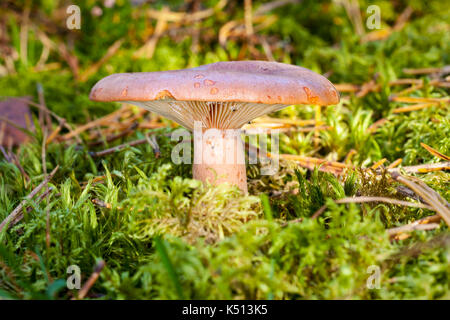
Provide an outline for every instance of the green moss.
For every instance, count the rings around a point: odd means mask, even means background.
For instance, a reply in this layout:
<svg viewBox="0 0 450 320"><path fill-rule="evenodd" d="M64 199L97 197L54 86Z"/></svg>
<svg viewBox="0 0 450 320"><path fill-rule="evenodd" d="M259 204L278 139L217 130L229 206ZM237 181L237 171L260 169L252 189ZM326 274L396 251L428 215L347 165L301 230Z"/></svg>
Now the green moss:
<svg viewBox="0 0 450 320"><path fill-rule="evenodd" d="M91 299L449 299L449 230L443 221L433 231L415 231L406 240L390 241L386 229L408 223L432 214L429 210L377 203L337 204L332 200L355 196L378 196L415 201L401 193L388 175L355 169L339 177L318 170L307 170L292 162L281 160L277 175L261 176L260 164L247 166L250 196L243 196L236 188L204 186L192 178L190 165L173 165L170 156L175 143L166 136L172 129L154 129L161 150L158 158L149 144L125 148L103 157L93 157L92 152L144 137L142 130L103 146L89 146L88 135L83 132L78 143L52 142L46 148L47 172L60 165L50 184L51 190L47 199L27 201L27 212L19 223L0 234L0 299L68 299L77 293L65 287L68 265L79 265L84 283L100 258L107 264L87 296ZM382 25L393 25L407 3L416 10L406 26L385 40L362 43L344 9L330 1L304 3L277 8L271 14L278 16L278 21L258 33L272 42L272 54L276 60L301 65L328 76L332 82L362 84L374 78L380 89L360 98L353 94L343 94L340 105L322 109L324 123L331 128L319 132L317 141L314 132L288 132L280 135L280 152L321 158L343 162L351 150L357 151L350 160L357 167L367 167L385 157L389 164L401 157L404 165L426 164L441 161L419 145L423 142L446 155L450 155L449 104L403 114L391 112L404 104L391 101L390 96L405 88L389 86L388 82L405 76L403 68L440 67L450 64L448 23L449 11L444 2L405 1L403 8L382 0L374 2L382 8ZM152 59L132 57L148 38L148 28L156 26L144 14L149 5L136 9L127 1L116 1L114 8L104 8L102 17L92 16L93 1L82 6L84 28L79 32L47 32L55 43L64 43L78 60L78 71L82 73L102 58L116 39L124 38L121 48L85 82L78 81L66 58L52 51L47 62L59 64L54 71L37 72L34 68L41 55L42 43L30 30L28 61L14 60L15 73L0 77L1 96L31 96L37 101L37 83L43 86L47 107L72 123L81 123L113 111L117 105L91 102L88 98L89 90L96 81L110 73L174 69L231 59L254 58L242 39L231 37L223 48L217 40L219 30L226 22L243 18L243 8L236 3L199 22L201 46L196 53L191 51L192 38L181 29L159 40ZM42 153L42 134L36 120L37 131L31 142L14 150L26 175L14 164L0 158L0 222L4 219L43 178ZM450 174L446 171L416 175L448 201L450 197ZM291 106L273 115L283 118L313 119L315 110L314 106ZM418 97L449 98L448 88L429 86L431 78L423 77L427 85L409 94ZM20 27L15 17L5 21L12 48L20 54ZM49 15L59 7L59 2L35 1L32 10ZM380 268L380 289L370 289L367 285L372 270ZM170 4L173 11L185 10L183 1ZM371 125L382 119L388 120L372 132ZM326 209L316 220L311 217L325 205ZM266 1L252 1L256 9ZM359 1L361 8L366 8L370 1ZM206 1L204 6L213 6L218 1ZM158 1L153 9L165 3ZM6 65L3 54L0 63Z"/></svg>

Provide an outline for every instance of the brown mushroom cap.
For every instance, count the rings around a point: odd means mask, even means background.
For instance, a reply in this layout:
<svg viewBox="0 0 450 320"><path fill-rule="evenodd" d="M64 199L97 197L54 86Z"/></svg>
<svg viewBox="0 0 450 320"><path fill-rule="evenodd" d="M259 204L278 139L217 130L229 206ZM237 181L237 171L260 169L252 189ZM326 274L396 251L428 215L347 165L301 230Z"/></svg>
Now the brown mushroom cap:
<svg viewBox="0 0 450 320"><path fill-rule="evenodd" d="M232 62L220 62L189 69L157 72L127 73L113 74L99 81L91 90L90 99L97 101L116 101L127 102L141 106L175 121L188 128L192 129L194 120L202 121L206 127L225 128L239 128L247 122L257 117L293 104L304 104L327 105L339 103L339 94L332 84L324 77L305 68L276 62L256 61L234 61Z"/></svg>

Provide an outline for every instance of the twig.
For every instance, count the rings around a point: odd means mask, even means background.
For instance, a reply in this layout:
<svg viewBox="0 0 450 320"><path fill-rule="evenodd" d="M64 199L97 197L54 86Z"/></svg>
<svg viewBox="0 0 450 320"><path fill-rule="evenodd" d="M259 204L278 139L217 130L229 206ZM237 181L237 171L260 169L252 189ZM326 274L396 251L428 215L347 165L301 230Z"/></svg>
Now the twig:
<svg viewBox="0 0 450 320"><path fill-rule="evenodd" d="M286 221L280 225L282 226L280 227L285 227L292 223L300 223L305 219L301 218L296 218L298 219L288 220L290 221Z"/></svg>
<svg viewBox="0 0 450 320"><path fill-rule="evenodd" d="M0 143L0 150L2 153L4 157L7 162L12 163L12 159L11 159L9 154L5 151L4 147L1 144L1 140Z"/></svg>
<svg viewBox="0 0 450 320"><path fill-rule="evenodd" d="M39 104L34 102L29 99L20 97L14 97L14 99L25 102L31 106L36 107L36 108L44 111L45 112L49 112L53 117L59 121L60 121L65 118L63 118L59 116L53 112L47 109L46 106ZM2 96L1 98L3 98Z"/></svg>
<svg viewBox="0 0 450 320"><path fill-rule="evenodd" d="M443 68L427 68L409 69L403 69L403 73L411 75L430 74L437 73L441 73L445 67Z"/></svg>
<svg viewBox="0 0 450 320"><path fill-rule="evenodd" d="M384 164L387 160L388 159L384 158L380 160L375 163L371 166L371 169L375 170L376 169Z"/></svg>
<svg viewBox="0 0 450 320"><path fill-rule="evenodd" d="M12 163L16 165L16 166L19 170L26 181L29 181L30 178L29 177L20 163L20 162L16 154L12 152L8 152L9 156L9 157L12 161Z"/></svg>
<svg viewBox="0 0 450 320"><path fill-rule="evenodd" d="M150 59L153 55L158 41L166 29L168 24L168 15L169 10L167 7L163 7L158 16L156 25L153 33L149 40L139 49L133 54L133 58L146 58Z"/></svg>
<svg viewBox="0 0 450 320"><path fill-rule="evenodd" d="M22 63L26 66L27 66L28 62L28 42L29 22L30 12L31 8L30 1L28 0L25 3L25 7L23 11L22 17L22 21L20 31L20 59Z"/></svg>
<svg viewBox="0 0 450 320"><path fill-rule="evenodd" d="M254 12L254 15L257 16L263 15L279 7L289 4L297 4L303 1L301 0L276 0L278 1L274 1L260 5Z"/></svg>
<svg viewBox="0 0 450 320"><path fill-rule="evenodd" d="M139 127L139 123L137 122L133 122L132 125L127 128L123 131L117 134L112 136L106 137L106 139L102 139L88 143L88 146L97 146L103 144L105 144L105 142L111 142L121 138L128 135L138 128Z"/></svg>
<svg viewBox="0 0 450 320"><path fill-rule="evenodd" d="M101 272L105 266L105 262L104 260L100 260L95 267L93 272L87 281L80 290L78 294L78 299L84 299L88 292L95 283L97 280Z"/></svg>
<svg viewBox="0 0 450 320"><path fill-rule="evenodd" d="M436 102L440 103L440 102L444 103L448 103L450 102L450 98L447 97L443 98L431 98L411 97L407 97L395 96L390 99L392 101L410 103L418 103L422 102L426 103L431 102Z"/></svg>
<svg viewBox="0 0 450 320"><path fill-rule="evenodd" d="M406 167L388 169L389 172L400 172L400 169L401 170L407 173L426 173L436 171L446 170L450 170L450 161L445 162L435 163L419 165L411 166L404 166Z"/></svg>
<svg viewBox="0 0 450 320"><path fill-rule="evenodd" d="M424 148L430 153L432 154L432 155L447 161L450 161L450 157L441 153L433 148L424 143L420 143L420 145Z"/></svg>
<svg viewBox="0 0 450 320"><path fill-rule="evenodd" d="M2 231L9 222L15 219L21 213L23 208L29 200L33 198L43 187L45 187L52 178L59 168L58 164L53 170L36 188L32 190L18 206L6 217L0 225L0 232L3 232Z"/></svg>
<svg viewBox="0 0 450 320"><path fill-rule="evenodd" d="M44 175L44 180L48 179L47 178L47 174L46 153L46 148L47 134L47 130L44 130L43 138L42 143L41 153L42 167ZM48 194L47 193L46 213L46 238L47 252L49 251L50 245L50 216L48 200ZM47 183L45 187L46 188L46 192L48 193L49 188Z"/></svg>
<svg viewBox="0 0 450 320"><path fill-rule="evenodd" d="M416 178L403 176L397 172L392 172L391 175L393 179L405 185L412 190L418 195L424 199L426 203L430 205L444 220L450 227L450 211L449 206L446 200L441 197L438 193L429 187L422 181Z"/></svg>
<svg viewBox="0 0 450 320"><path fill-rule="evenodd" d="M155 158L159 158L160 156L160 149L156 139L156 137L154 134L151 136L148 135L150 134L146 134L145 136L147 141L150 145L152 148L155 155Z"/></svg>
<svg viewBox="0 0 450 320"><path fill-rule="evenodd" d="M98 71L101 66L107 62L110 58L114 56L121 46L124 41L124 39L120 39L116 41L107 49L107 50L104 56L98 61L92 65L80 75L79 79L81 82L85 82L90 76Z"/></svg>
<svg viewBox="0 0 450 320"><path fill-rule="evenodd" d="M244 3L244 11L245 29L246 35L249 40L250 40L254 32L253 30L253 26L252 7L252 0L245 0Z"/></svg>
<svg viewBox="0 0 450 320"><path fill-rule="evenodd" d="M182 21L186 23L189 23L204 19L223 9L227 5L228 0L220 0L213 8L209 8L204 10L198 11L192 14L184 12L177 12L167 11L166 15L167 21L172 22L178 22ZM154 19L159 19L161 12L158 10L153 10L149 9L151 10L147 10L147 17Z"/></svg>
<svg viewBox="0 0 450 320"><path fill-rule="evenodd" d="M110 122L117 117L123 112L129 108L125 106L103 117L99 118L84 125L78 127L74 130L66 134L62 137L62 140L67 140L72 138L87 130L91 129L100 124L106 123Z"/></svg>
<svg viewBox="0 0 450 320"><path fill-rule="evenodd" d="M59 133L65 125L66 124L65 120L64 120L60 122L57 128L53 131L52 132L45 141L46 145L50 144L58 135Z"/></svg>
<svg viewBox="0 0 450 320"><path fill-rule="evenodd" d="M359 4L357 0L341 0L340 2L344 7L350 20L354 27L356 33L360 36L364 35L364 30Z"/></svg>
<svg viewBox="0 0 450 320"><path fill-rule="evenodd" d="M420 110L438 105L440 103L436 102L432 102L428 103L422 103L411 105L410 106L397 108L392 110L392 113L396 113L395 114L399 113L403 113L407 112Z"/></svg>
<svg viewBox="0 0 450 320"><path fill-rule="evenodd" d="M355 92L359 90L360 90L360 86L354 84L348 83L339 83L341 84L336 84L334 85L337 90L341 92Z"/></svg>
<svg viewBox="0 0 450 320"><path fill-rule="evenodd" d="M284 159L289 160L312 163L318 165L323 164L335 167L342 169L348 168L352 168L353 166L344 163L332 161L330 161L318 158L302 156L298 155L286 154L279 154L280 158ZM268 156L271 157L271 153L268 153Z"/></svg>
<svg viewBox="0 0 450 320"><path fill-rule="evenodd" d="M404 257L416 257L422 253L423 251L435 248L439 248L448 247L450 244L450 236L447 232L442 234L440 234L425 242L421 242L415 243L408 247L404 248L398 252L394 254L387 259L385 261L382 266L382 269L386 269L390 265L396 264Z"/></svg>
<svg viewBox="0 0 450 320"><path fill-rule="evenodd" d="M102 151L96 152L89 152L89 154L93 157L100 157L108 155L125 148L128 147L134 146L146 143L148 142L146 138L142 139L140 139L126 143L110 148L106 149Z"/></svg>
<svg viewBox="0 0 450 320"><path fill-rule="evenodd" d="M49 134L50 133L51 127L51 121L49 111L46 105L45 101L44 90L42 84L38 83L37 85L37 89L39 101L39 103L43 108L44 109L39 109L39 123L44 133L45 130Z"/></svg>
<svg viewBox="0 0 450 320"><path fill-rule="evenodd" d="M387 167L387 169L391 169L396 167L402 163L402 159L400 158L396 160Z"/></svg>
<svg viewBox="0 0 450 320"><path fill-rule="evenodd" d="M362 196L360 197L344 198L333 201L338 204L351 203L356 203L379 202L383 202L398 205L409 206L411 207L422 208L430 210L434 210L434 208L425 204L405 201L384 197L372 197ZM316 211L311 217L311 219L315 219L321 215L326 209L328 205L324 205Z"/></svg>
<svg viewBox="0 0 450 320"><path fill-rule="evenodd" d="M403 12L397 17L394 27L393 26L393 31L398 31L402 29L411 16L413 12L413 9L409 6L407 6Z"/></svg>
<svg viewBox="0 0 450 320"><path fill-rule="evenodd" d="M200 48L199 42L200 38L200 23L196 22L193 26L192 38L191 45L191 51L196 54L197 54ZM194 14L199 11L200 6L201 2L200 0L193 0L192 3L192 14Z"/></svg>
<svg viewBox="0 0 450 320"><path fill-rule="evenodd" d="M406 225L401 226L388 229L387 230L388 236L393 237L398 234L406 232L410 232L416 230L430 230L429 228L433 229L440 226L438 225L440 224L435 224L441 220L441 216L439 215L432 215L434 216L429 216L415 221Z"/></svg>
<svg viewBox="0 0 450 320"><path fill-rule="evenodd" d="M373 92L375 92L379 90L379 86L374 79L370 80L370 81L363 84L360 89L356 94L357 99L358 98L361 98L365 97L368 93Z"/></svg>
<svg viewBox="0 0 450 320"><path fill-rule="evenodd" d="M48 198L47 196L53 191L53 187L50 187L40 195L39 195L37 199L36 204L38 204L46 197L48 202ZM11 227L17 224L17 223L24 217L23 210L21 214L20 214L14 219L10 222L9 227ZM27 214L31 212L32 208L33 207L29 207L25 210Z"/></svg>

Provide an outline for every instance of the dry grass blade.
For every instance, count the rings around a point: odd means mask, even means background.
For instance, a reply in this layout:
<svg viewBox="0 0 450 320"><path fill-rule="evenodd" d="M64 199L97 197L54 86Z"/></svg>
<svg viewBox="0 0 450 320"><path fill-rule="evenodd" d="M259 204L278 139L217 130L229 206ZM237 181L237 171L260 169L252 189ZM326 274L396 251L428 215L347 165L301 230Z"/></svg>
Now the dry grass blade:
<svg viewBox="0 0 450 320"><path fill-rule="evenodd" d="M433 155L444 160L449 161L450 161L450 157L439 152L433 148L424 143L420 143L420 145Z"/></svg>
<svg viewBox="0 0 450 320"><path fill-rule="evenodd" d="M420 110L438 105L438 102L432 102L428 103L424 103L416 104L410 106L398 108L392 110L392 113L403 113L407 112Z"/></svg>
<svg viewBox="0 0 450 320"><path fill-rule="evenodd" d="M216 12L220 11L225 7L229 0L220 0L214 7L199 11L191 14L184 12L179 12L167 11L166 15L168 21L173 22L182 22L189 23L193 22L207 18L211 16ZM157 10L151 10L151 9L147 11L148 17L154 19L159 19L161 13Z"/></svg>
<svg viewBox="0 0 450 320"><path fill-rule="evenodd" d="M124 41L124 39L120 39L116 41L107 49L107 50L105 55L97 62L95 63L86 70L80 75L79 79L81 82L85 82L92 75L97 72L102 65L106 63L109 59L115 55L121 46Z"/></svg>
<svg viewBox="0 0 450 320"><path fill-rule="evenodd" d="M130 107L127 106L123 106L123 107L101 118L99 118L84 125L78 127L74 130L62 136L62 140L67 140L72 138L80 134L85 131L93 128L99 125L106 124L107 124L118 117L126 110Z"/></svg>
<svg viewBox="0 0 450 320"><path fill-rule="evenodd" d="M404 79L399 79L388 82L389 86L404 85L408 84L410 85L414 85L423 84L423 80L422 79L406 78L402 78Z"/></svg>
<svg viewBox="0 0 450 320"><path fill-rule="evenodd" d="M450 206L445 199L444 199L436 192L419 179L412 177L407 177L402 175L397 172L390 173L395 180L405 185L412 190L419 196L439 214L444 220L450 227Z"/></svg>
<svg viewBox="0 0 450 320"><path fill-rule="evenodd" d="M357 0L340 0L339 3L343 5L352 24L358 36L363 36L365 31L364 32L364 28L361 13L359 4Z"/></svg>
<svg viewBox="0 0 450 320"><path fill-rule="evenodd" d="M363 84L360 89L356 94L357 99L358 98L362 98L368 94L368 93L373 92L379 91L380 87L373 79L368 82Z"/></svg>
<svg viewBox="0 0 450 320"><path fill-rule="evenodd" d="M388 169L392 169L396 167L402 163L402 159L400 158L396 160L387 167Z"/></svg>
<svg viewBox="0 0 450 320"><path fill-rule="evenodd" d="M426 217L405 225L398 227L388 229L387 232L391 238L399 234L407 232L411 232L417 230L427 230L434 229L440 226L436 223L441 220L441 215L434 215L432 216Z"/></svg>
<svg viewBox="0 0 450 320"><path fill-rule="evenodd" d="M80 290L78 294L78 299L84 299L88 292L95 283L97 280L101 272L105 266L105 262L104 260L100 260L95 267L94 271L91 275L87 281Z"/></svg>
<svg viewBox="0 0 450 320"><path fill-rule="evenodd" d="M36 188L32 190L18 206L6 217L0 225L0 232L2 232L5 227L5 226L9 225L10 222L17 218L22 212L22 210L26 203L36 195L41 189L45 187L52 178L59 168L59 166L58 166L53 169L53 170Z"/></svg>
<svg viewBox="0 0 450 320"><path fill-rule="evenodd" d="M401 168L401 170L405 172L408 173L426 173L430 172L446 170L450 170L450 162L443 162L439 163L435 163L427 164L412 166L406 166ZM393 169L388 169L389 172L399 172L400 170L399 168L391 168Z"/></svg>
<svg viewBox="0 0 450 320"><path fill-rule="evenodd" d="M66 124L64 120L62 121L61 121L57 128L50 134L46 140L46 145L50 144L58 135L62 129L65 125Z"/></svg>
<svg viewBox="0 0 450 320"><path fill-rule="evenodd" d="M298 155L286 154L279 154L280 158L288 160L298 161L303 162L307 162L318 165L324 164L344 169L345 168L352 168L352 166L344 163L332 161L311 157L302 156ZM268 156L271 157L271 156L268 152Z"/></svg>
<svg viewBox="0 0 450 320"><path fill-rule="evenodd" d="M88 143L89 146L95 146L103 144L105 144L105 142L111 142L126 136L130 134L136 130L139 126L139 122L133 122L131 125L121 132L117 134L101 139L94 141Z"/></svg>
<svg viewBox="0 0 450 320"><path fill-rule="evenodd" d="M392 97L391 100L396 102L415 103L422 103L420 102L427 103L435 102L442 103L450 103L450 98L446 97L447 98L430 98L412 97L408 97L394 96L396 97Z"/></svg>
<svg viewBox="0 0 450 320"><path fill-rule="evenodd" d="M108 155L125 148L127 147L136 146L141 144L148 143L147 139L145 137L144 139L140 139L126 143L110 148L97 152L90 152L91 157L100 157Z"/></svg>
<svg viewBox="0 0 450 320"><path fill-rule="evenodd" d="M149 40L138 50L133 54L133 58L146 58L150 59L153 55L158 41L168 27L168 14L169 10L167 7L163 7L160 12L158 16L156 25L153 33Z"/></svg>
<svg viewBox="0 0 450 320"><path fill-rule="evenodd" d="M253 23L252 4L252 0L245 0L244 3L244 13L245 27L245 31L247 36L250 39L254 32L253 27Z"/></svg>
<svg viewBox="0 0 450 320"><path fill-rule="evenodd" d="M362 196L360 197L344 198L336 200L335 199L335 203L341 204L348 203L360 203L377 202L381 202L393 204L403 206L407 206L411 207L422 208L430 210L434 210L435 209L431 206L420 203L417 203L405 201L384 197L374 197ZM328 205L325 205L320 208L312 215L311 219L315 219L323 213L326 209Z"/></svg>
<svg viewBox="0 0 450 320"><path fill-rule="evenodd" d="M36 204L39 204L46 197L48 202L48 198L47 198L54 189L53 187L50 187L40 195L38 197L36 201ZM19 222L24 216L23 212L10 222L9 226L11 227ZM30 207L26 209L26 213L27 213L31 212L32 208L33 207Z"/></svg>
<svg viewBox="0 0 450 320"><path fill-rule="evenodd" d="M336 84L334 85L337 90L341 92L355 92L360 90L360 86L354 84L348 83L343 83L339 84Z"/></svg>
<svg viewBox="0 0 450 320"><path fill-rule="evenodd" d="M154 152L155 158L159 158L160 156L160 149L156 139L156 137L153 133L152 135L146 134L145 136L147 141L152 148L153 152Z"/></svg>
<svg viewBox="0 0 450 320"><path fill-rule="evenodd" d="M442 72L443 68L425 68L411 69L405 68L404 70L403 68L403 73L411 75L429 74L438 73Z"/></svg>
<svg viewBox="0 0 450 320"><path fill-rule="evenodd" d="M302 2L304 0L277 0L271 2L260 5L254 12L255 17L256 16L263 15L270 11L271 11L279 7L289 4L293 4Z"/></svg>
<svg viewBox="0 0 450 320"><path fill-rule="evenodd" d="M388 159L384 158L380 160L375 163L371 166L371 169L375 170L376 169L384 164L387 160Z"/></svg>

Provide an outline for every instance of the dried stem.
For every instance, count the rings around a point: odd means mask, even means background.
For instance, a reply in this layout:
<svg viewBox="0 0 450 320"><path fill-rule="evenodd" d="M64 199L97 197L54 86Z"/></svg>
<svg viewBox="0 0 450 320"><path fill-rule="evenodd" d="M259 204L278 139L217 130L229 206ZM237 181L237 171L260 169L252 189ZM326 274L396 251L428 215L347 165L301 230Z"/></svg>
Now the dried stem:
<svg viewBox="0 0 450 320"><path fill-rule="evenodd" d="M358 203L377 202L381 202L393 204L398 205L414 207L418 208L422 208L430 210L434 210L434 208L425 204L405 201L384 197L372 197L362 196L360 197L344 198L333 201L338 204L351 203ZM312 216L311 219L315 219L321 215L326 209L328 205L324 205L316 211Z"/></svg>
<svg viewBox="0 0 450 320"><path fill-rule="evenodd" d="M32 190L18 206L6 217L0 225L0 232L2 232L6 225L7 225L21 214L23 208L29 200L33 198L41 189L45 187L52 178L59 168L59 166L56 166L53 170L36 188Z"/></svg>

